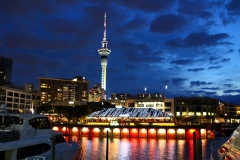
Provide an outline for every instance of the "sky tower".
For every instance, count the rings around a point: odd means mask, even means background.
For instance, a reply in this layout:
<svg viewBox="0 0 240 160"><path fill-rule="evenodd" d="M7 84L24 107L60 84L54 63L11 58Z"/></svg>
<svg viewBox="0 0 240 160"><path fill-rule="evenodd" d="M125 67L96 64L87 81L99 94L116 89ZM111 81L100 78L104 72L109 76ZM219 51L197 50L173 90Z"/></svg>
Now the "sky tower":
<svg viewBox="0 0 240 160"><path fill-rule="evenodd" d="M108 55L110 54L111 50L107 48L107 45L108 41L107 43L106 32L106 12L104 15L104 35L102 43L101 41L102 45L101 49L98 50L98 51L101 56L101 65L102 69L101 82L101 88L105 90L106 92L106 71L107 65Z"/></svg>

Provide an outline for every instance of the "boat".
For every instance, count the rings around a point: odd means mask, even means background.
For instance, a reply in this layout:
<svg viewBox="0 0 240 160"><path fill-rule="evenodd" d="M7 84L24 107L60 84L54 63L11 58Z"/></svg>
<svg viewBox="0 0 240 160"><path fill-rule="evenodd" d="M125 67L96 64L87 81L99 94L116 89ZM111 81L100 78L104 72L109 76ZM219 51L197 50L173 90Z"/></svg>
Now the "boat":
<svg viewBox="0 0 240 160"><path fill-rule="evenodd" d="M235 129L236 128L232 125L233 124L225 123L221 125L221 129L222 135L228 135L232 134Z"/></svg>
<svg viewBox="0 0 240 160"><path fill-rule="evenodd" d="M20 113L9 114L7 113L5 104L2 104L0 108L0 159L9 160L23 160L21 159L30 160L36 159L41 160L46 160L53 159L57 160L68 159L70 160L74 158L75 154L78 150L80 145L76 142L66 142L66 141L62 133L53 130L48 119L48 116L40 114Z"/></svg>
<svg viewBox="0 0 240 160"><path fill-rule="evenodd" d="M240 124L234 131L229 139L219 148L217 154L218 152L218 155L219 159L230 160L240 160Z"/></svg>

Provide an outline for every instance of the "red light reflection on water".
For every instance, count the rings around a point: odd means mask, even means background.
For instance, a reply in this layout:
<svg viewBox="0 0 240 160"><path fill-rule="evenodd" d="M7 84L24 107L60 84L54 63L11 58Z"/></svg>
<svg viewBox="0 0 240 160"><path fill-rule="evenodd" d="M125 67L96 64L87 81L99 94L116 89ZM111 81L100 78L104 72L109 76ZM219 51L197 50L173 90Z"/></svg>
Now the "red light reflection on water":
<svg viewBox="0 0 240 160"><path fill-rule="evenodd" d="M109 138L109 145L108 158L112 160L122 160L120 159L128 160L135 160L139 159L146 160L144 159L153 160L157 159L164 160L193 160L193 139L181 140L172 139L170 140L150 138ZM106 138L91 137L93 138L84 137L80 137L81 145L82 146L81 159L95 160L106 159ZM202 140L202 148L203 152L202 156L206 158L204 150L206 150L207 140ZM70 137L66 137L66 139L69 138Z"/></svg>
<svg viewBox="0 0 240 160"><path fill-rule="evenodd" d="M67 143L68 142L79 142L79 136L70 136L72 137L68 136L64 136L64 137Z"/></svg>

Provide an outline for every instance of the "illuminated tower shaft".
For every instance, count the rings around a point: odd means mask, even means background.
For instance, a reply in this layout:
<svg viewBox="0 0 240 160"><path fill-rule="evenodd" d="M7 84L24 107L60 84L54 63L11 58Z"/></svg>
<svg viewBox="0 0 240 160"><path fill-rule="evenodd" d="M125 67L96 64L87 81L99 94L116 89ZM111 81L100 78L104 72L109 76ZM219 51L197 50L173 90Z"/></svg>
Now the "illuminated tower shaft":
<svg viewBox="0 0 240 160"><path fill-rule="evenodd" d="M104 19L104 35L102 43L101 41L102 45L102 48L98 50L98 51L101 56L101 63L102 71L101 78L102 76L101 81L101 88L105 90L106 92L106 72L107 64L108 56L110 53L112 51L107 48L107 45L108 41L107 43L106 32L106 14L105 12Z"/></svg>

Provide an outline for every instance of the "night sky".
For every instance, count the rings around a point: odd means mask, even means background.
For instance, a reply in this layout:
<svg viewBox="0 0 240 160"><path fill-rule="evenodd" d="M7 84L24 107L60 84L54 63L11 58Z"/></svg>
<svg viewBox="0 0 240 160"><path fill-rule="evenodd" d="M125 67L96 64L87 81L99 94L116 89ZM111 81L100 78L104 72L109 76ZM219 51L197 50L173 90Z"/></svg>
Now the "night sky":
<svg viewBox="0 0 240 160"><path fill-rule="evenodd" d="M75 76L84 76L90 83L90 87L101 83L101 60L98 51L101 47L104 29L104 13L107 13L107 35L108 47L111 51L108 57L107 74L107 98L112 93L127 93L132 94L145 93L144 88L147 88L146 93L166 93L167 98L172 98L178 96L199 96L217 98L225 102L240 104L240 76L239 72L240 48L240 0L234 0L195 0L142 0L91 0L87 1L43 0L39 1L25 0L0 0L0 38L1 42L0 55L13 59L12 83L22 85L33 82L38 89L38 77L57 78L67 78L71 79Z"/></svg>

